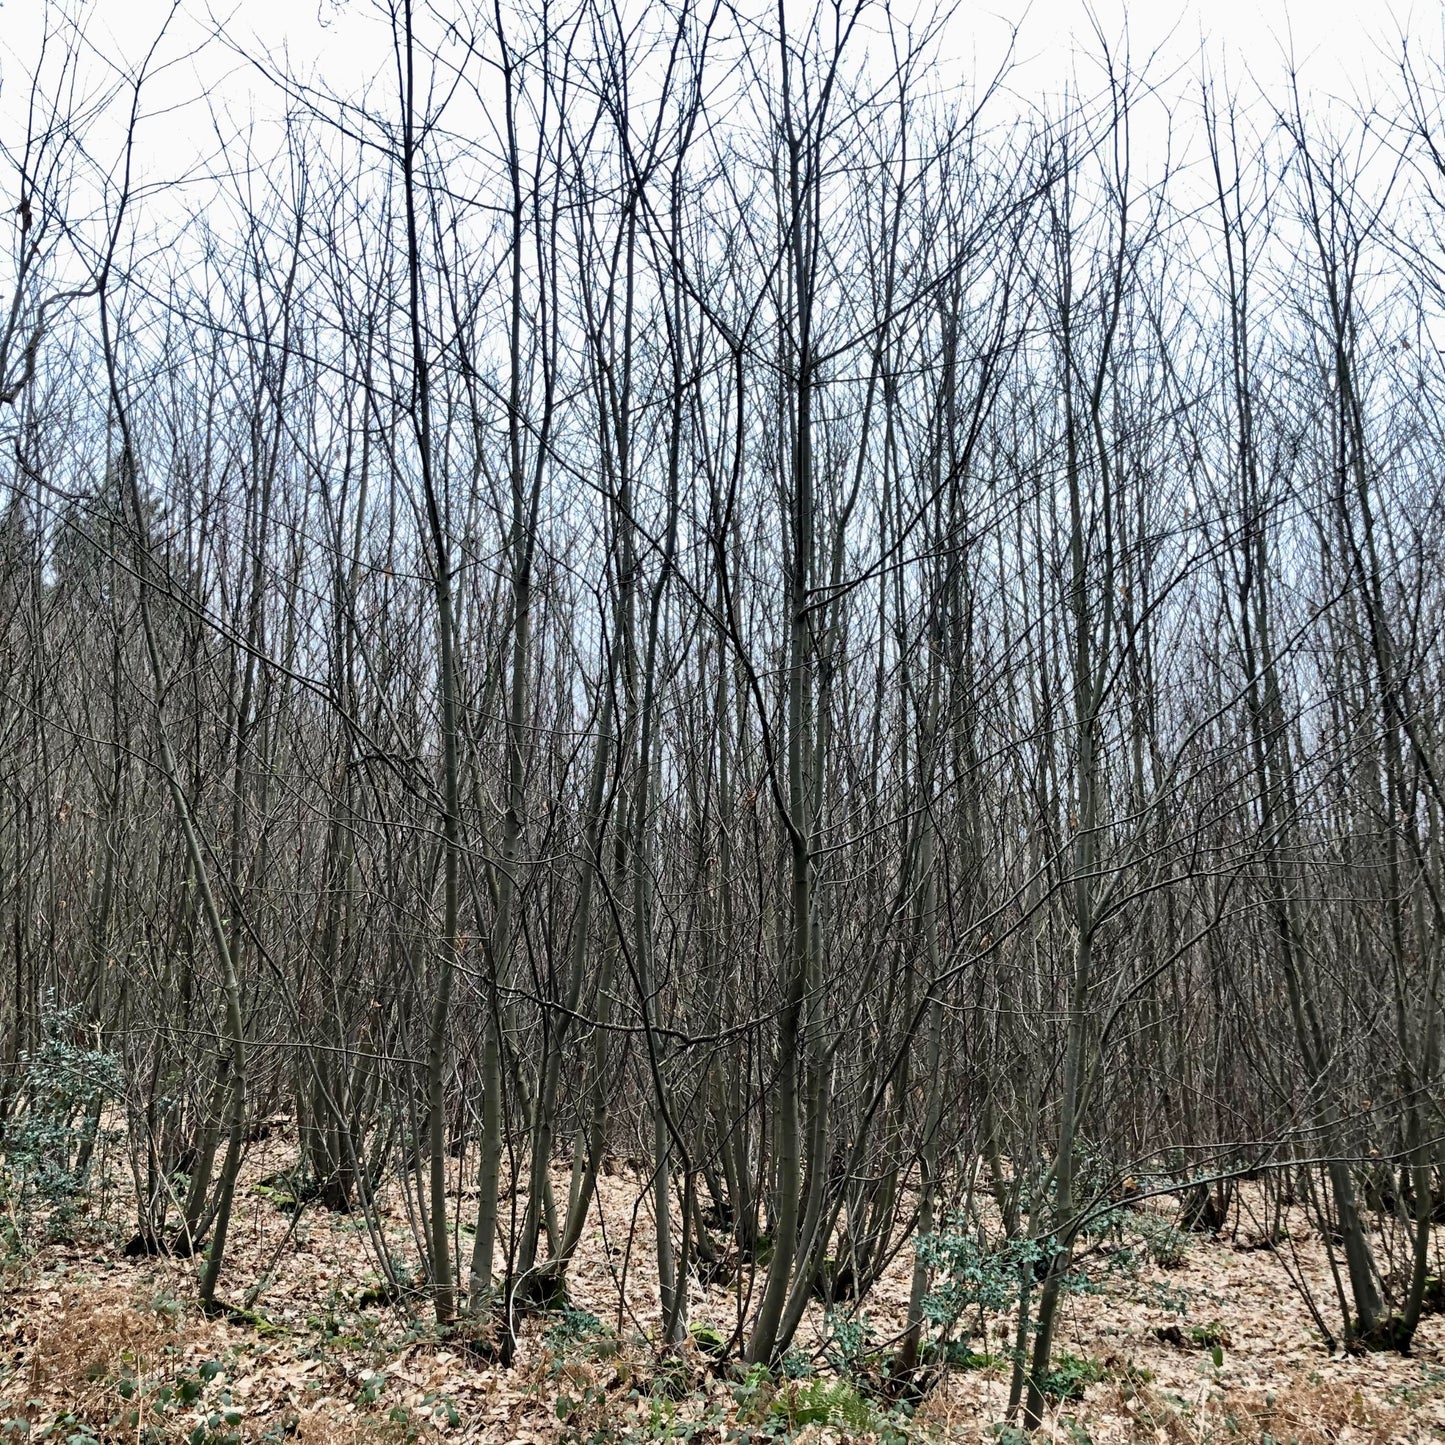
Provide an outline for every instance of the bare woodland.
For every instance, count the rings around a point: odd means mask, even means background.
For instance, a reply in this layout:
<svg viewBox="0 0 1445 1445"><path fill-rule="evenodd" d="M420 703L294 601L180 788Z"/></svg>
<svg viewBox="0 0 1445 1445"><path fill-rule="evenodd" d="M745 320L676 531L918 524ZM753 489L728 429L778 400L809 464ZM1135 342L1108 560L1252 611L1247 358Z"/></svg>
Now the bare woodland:
<svg viewBox="0 0 1445 1445"><path fill-rule="evenodd" d="M955 85L935 29L863 3L736 10L710 4L387 4L391 67L365 94L327 90L272 55L244 55L276 95L276 146L224 137L201 206L146 181L141 122L165 84L148 60L92 86L81 20L57 9L31 75L27 133L4 135L8 243L0 326L0 1143L8 1218L88 1188L102 1137L122 1164L129 1253L189 1259L201 1308L241 1315L258 1274L227 1248L245 1161L274 1130L294 1134L300 1207L349 1213L389 1303L508 1364L528 1318L559 1309L601 1187L631 1180L650 1255L618 1284L653 1295L659 1346L691 1349L698 1281L731 1291L734 1326L709 1345L726 1360L776 1368L818 1300L847 1322L898 1260L910 1274L906 1319L878 1351L895 1388L925 1393L961 1320L940 1317L941 1241L970 1238L1010 1285L1009 1419L1042 1420L1059 1316L1080 1252L1121 1207L1157 1212L1182 1233L1219 1231L1246 1188L1267 1228L1261 1265L1302 1291L1324 1350L1405 1352L1444 1299L1439 1254L1445 1195L1441 974L1445 939L1445 61L1402 45L1374 108L1319 104L1281 64L1269 86L1176 75L1167 125L1147 63L1101 38L1077 91L1046 101L1014 93L1007 68L974 89ZM1330 1284L1308 1287L1278 1221L1291 1209L1318 1233ZM127 138L110 150L90 138L119 115Z"/></svg>

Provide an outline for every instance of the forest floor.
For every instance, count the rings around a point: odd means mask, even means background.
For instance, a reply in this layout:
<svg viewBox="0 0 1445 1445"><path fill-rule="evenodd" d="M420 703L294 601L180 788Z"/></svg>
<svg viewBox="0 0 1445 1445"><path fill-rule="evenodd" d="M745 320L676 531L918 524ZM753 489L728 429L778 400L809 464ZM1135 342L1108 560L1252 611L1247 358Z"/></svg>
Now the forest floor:
<svg viewBox="0 0 1445 1445"><path fill-rule="evenodd" d="M651 1222L638 1180L624 1171L605 1177L571 1279L568 1311L526 1318L511 1367L493 1364L459 1333L445 1334L386 1301L363 1218L313 1207L291 1213L276 1177L295 1162L294 1144L281 1131L252 1147L241 1183L220 1293L251 1316L205 1319L195 1305L196 1261L125 1255L128 1196L112 1182L0 1263L0 1445L13 1441L118 1442L324 1442L696 1440L974 1440L1016 1445L1021 1436L1006 1426L1008 1318L975 1320L968 1351L910 1416L869 1396L865 1380L839 1375L822 1306L809 1313L787 1378L718 1364L690 1343L679 1356L659 1353ZM1164 1266L1124 1240L1094 1249L1082 1265L1089 1286L1069 1293L1055 1351L1058 1395L1040 1438L1075 1445L1127 1442L1334 1445L1445 1440L1445 1314L1425 1319L1413 1354L1330 1355L1285 1264L1308 1282L1328 1320L1334 1303L1326 1253L1298 1210L1290 1212L1282 1258L1263 1246L1246 1207L1220 1236L1179 1236ZM886 1341L905 1307L911 1261L906 1250L863 1306L875 1338ZM751 1305L737 1283L692 1291L690 1318L726 1338ZM400 1239L410 1232L398 1190L382 1220Z"/></svg>

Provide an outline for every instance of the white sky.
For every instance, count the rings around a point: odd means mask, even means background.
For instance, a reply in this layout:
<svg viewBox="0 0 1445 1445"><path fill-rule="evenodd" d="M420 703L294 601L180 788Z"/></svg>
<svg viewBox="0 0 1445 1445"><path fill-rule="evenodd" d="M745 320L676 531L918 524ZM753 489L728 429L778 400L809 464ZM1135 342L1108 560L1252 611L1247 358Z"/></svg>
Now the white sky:
<svg viewBox="0 0 1445 1445"><path fill-rule="evenodd" d="M1071 68L1075 47L1093 48L1091 14L1112 41L1128 33L1136 62L1157 49L1159 77L1180 66L1196 72L1201 49L1234 77L1249 69L1262 84L1275 83L1291 50L1312 93L1349 97L1376 93L1387 76L1403 30L1439 56L1445 11L1438 5L1354 0L1137 0L1045 0L958 4L947 31L943 54L966 75L995 68L1013 24L1020 25L1015 87L1031 96L1057 90ZM223 21L234 40L289 51L294 69L317 68L338 91L351 92L382 64L373 0L181 0L163 53L179 61L163 89L167 100L220 92L234 106L256 85L235 57L212 47L194 61L178 60L199 39L212 17ZM144 49L170 8L170 0L90 0L88 34L107 55L133 59ZM0 0L0 117L8 124L36 50L45 0ZM893 4L894 15L927 8L915 0ZM166 131L170 142L183 143L185 125L173 124Z"/></svg>
<svg viewBox="0 0 1445 1445"><path fill-rule="evenodd" d="M1027 106L1061 91L1073 70L1086 94L1098 87L1094 22L1118 52L1126 34L1136 70L1152 55L1147 74L1159 85L1165 105L1195 106L1202 59L1216 79L1282 99L1288 56L1293 56L1311 104L1362 104L1394 92L1401 33L1410 33L1416 52L1440 64L1445 52L1445 11L1439 4L1358 0L1098 0L960 1L940 44L945 81L988 78L999 66L1013 25L1020 27L1009 87L1018 100L998 99L993 115L1012 104ZM161 182L184 174L217 146L210 110L224 113L232 131L279 116L282 100L246 61L247 51L285 52L291 74L314 75L336 93L354 97L373 77L389 112L395 95L377 0L180 0L159 53L166 63L146 91L135 159L142 179ZM0 0L0 148L13 154L23 139L24 106L42 28L45 0ZM172 0L89 0L86 24L92 82L114 61L133 64L144 54L171 9ZM119 148L120 126L97 127L89 137L100 169ZM893 0L893 15L930 10L933 0ZM232 44L202 41L221 22ZM489 9L491 0L471 0L478 12ZM554 13L566 12L567 0L553 0ZM744 0L744 10L775 0ZM804 0L785 0L801 16ZM258 136L258 153L270 147Z"/></svg>

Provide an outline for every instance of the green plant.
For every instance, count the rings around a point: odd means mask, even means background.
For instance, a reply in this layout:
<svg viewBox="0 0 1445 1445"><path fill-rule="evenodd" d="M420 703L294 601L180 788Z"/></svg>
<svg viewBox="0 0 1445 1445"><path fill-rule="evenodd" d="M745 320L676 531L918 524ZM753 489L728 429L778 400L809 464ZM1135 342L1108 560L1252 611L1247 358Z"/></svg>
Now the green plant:
<svg viewBox="0 0 1445 1445"><path fill-rule="evenodd" d="M842 1379L827 1381L816 1378L805 1384L793 1383L778 1392L771 1403L771 1414L785 1422L791 1431L813 1423L861 1434L874 1433L878 1422L877 1412L850 1381Z"/></svg>
<svg viewBox="0 0 1445 1445"><path fill-rule="evenodd" d="M802 1350L791 1349L779 1360L779 1371L786 1378L796 1380L810 1378L815 1374L812 1361Z"/></svg>
<svg viewBox="0 0 1445 1445"><path fill-rule="evenodd" d="M954 1348L953 1333L966 1313L976 1313L975 1332L986 1337L986 1316L1011 1310L1017 1299L1021 1281L1033 1273L1055 1248L1052 1238L1010 1240L991 1248L981 1231L975 1232L961 1215L952 1217L943 1231L919 1238L915 1249L933 1273L933 1283L921 1302L922 1317L932 1336L925 1344L925 1355L950 1357ZM1076 1271L1063 1279L1064 1289L1078 1288L1085 1281Z"/></svg>
<svg viewBox="0 0 1445 1445"><path fill-rule="evenodd" d="M990 1433L994 1436L995 1445L1032 1445L1032 1438L1029 1433L1016 1424L1009 1422L998 1422L990 1427Z"/></svg>
<svg viewBox="0 0 1445 1445"><path fill-rule="evenodd" d="M1143 1210L1135 1217L1135 1226L1142 1239L1144 1251L1150 1261L1162 1269L1176 1269L1185 1262L1187 1255L1187 1235L1168 1218L1148 1210Z"/></svg>
<svg viewBox="0 0 1445 1445"><path fill-rule="evenodd" d="M1130 1217L1129 1211L1118 1205L1095 1210L1085 1216L1078 1229L1078 1238L1086 1240L1122 1240L1126 1224Z"/></svg>
<svg viewBox="0 0 1445 1445"><path fill-rule="evenodd" d="M732 1389L732 1394L738 1408L738 1420L744 1424L754 1423L765 1418L776 1392L776 1388L771 1372L764 1363L756 1363L749 1366Z"/></svg>
<svg viewBox="0 0 1445 1445"><path fill-rule="evenodd" d="M1193 1292L1189 1289L1158 1281L1153 1281L1143 1286L1137 1298L1157 1309L1180 1316L1188 1315Z"/></svg>
<svg viewBox="0 0 1445 1445"><path fill-rule="evenodd" d="M555 1321L543 1333L544 1342L556 1353L565 1353L569 1347L590 1341L605 1333L605 1328L599 1318L592 1313L564 1304L557 1314Z"/></svg>
<svg viewBox="0 0 1445 1445"><path fill-rule="evenodd" d="M651 1377L650 1392L653 1396L675 1401L683 1399L688 1393L694 1382L693 1375L686 1360L676 1355L666 1355L659 1362Z"/></svg>
<svg viewBox="0 0 1445 1445"><path fill-rule="evenodd" d="M423 1408L429 1411L432 1419L451 1428L456 1428L461 1422L461 1417L453 1401L447 1396L438 1392L431 1392L423 1396L422 1403Z"/></svg>
<svg viewBox="0 0 1445 1445"><path fill-rule="evenodd" d="M1043 1379L1043 1392L1046 1398L1056 1401L1083 1399L1086 1387L1101 1380L1105 1373L1105 1366L1097 1360L1062 1352L1054 1358L1053 1367Z"/></svg>
<svg viewBox="0 0 1445 1445"><path fill-rule="evenodd" d="M143 1438L160 1438L164 1429L205 1406L205 1415L182 1436L187 1445L239 1445L242 1414L228 1389L216 1386L225 1369L218 1360L207 1360L158 1381L137 1376L127 1364L122 1366L114 1389L124 1407L106 1420L107 1428L134 1431Z"/></svg>
<svg viewBox="0 0 1445 1445"><path fill-rule="evenodd" d="M988 1352L987 1347L982 1351L974 1351L969 1348L967 1341L955 1340L947 1343L941 1352L942 1357L949 1365L964 1369L989 1369L1002 1363L1002 1357ZM935 1350L934 1355L941 1353Z"/></svg>
<svg viewBox="0 0 1445 1445"><path fill-rule="evenodd" d="M935 1274L934 1286L925 1294L922 1306L925 1321L948 1326L970 1308L976 1308L982 1313L996 1313L1008 1309L1017 1296L1021 1270L1034 1267L1045 1255L1048 1241L1033 1239L1012 1240L993 1250L980 1240L963 1219L954 1219L946 1230L920 1237L916 1245L917 1253Z"/></svg>
<svg viewBox="0 0 1445 1445"><path fill-rule="evenodd" d="M74 1220L74 1201L84 1184L105 1101L121 1093L123 1080L118 1058L102 1049L85 1047L74 1041L81 1031L78 1010L47 1008L43 1020L44 1036L39 1046L23 1060L15 1107L0 1134L0 1198L9 1201L6 1243L11 1252L22 1251L36 1206L48 1209L48 1225L53 1235L65 1236Z"/></svg>
<svg viewBox="0 0 1445 1445"><path fill-rule="evenodd" d="M1197 1347L1212 1349L1231 1347L1232 1341L1228 1329L1217 1320L1201 1325L1191 1326L1188 1333L1190 1339Z"/></svg>
<svg viewBox="0 0 1445 1445"><path fill-rule="evenodd" d="M1439 1393L1441 1385L1445 1385L1445 1370L1426 1362L1418 1364L1416 1384L1401 1384L1395 1387L1393 1395L1400 1403L1414 1407Z"/></svg>
<svg viewBox="0 0 1445 1445"><path fill-rule="evenodd" d="M874 1342L873 1330L866 1314L851 1315L829 1312L825 1316L826 1342L824 1348L825 1357L830 1365L843 1376L855 1376L859 1371Z"/></svg>

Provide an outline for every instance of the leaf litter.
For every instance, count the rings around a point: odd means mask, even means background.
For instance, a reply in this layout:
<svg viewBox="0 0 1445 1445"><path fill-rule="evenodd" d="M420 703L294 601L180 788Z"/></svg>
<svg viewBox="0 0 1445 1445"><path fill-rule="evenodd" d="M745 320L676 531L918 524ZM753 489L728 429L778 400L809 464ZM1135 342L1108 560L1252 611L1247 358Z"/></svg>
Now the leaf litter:
<svg viewBox="0 0 1445 1445"><path fill-rule="evenodd" d="M728 1340L756 1300L761 1283L689 1284L693 1340L664 1352L646 1182L626 1171L604 1173L570 1276L567 1312L523 1316L511 1366L497 1364L464 1333L438 1332L420 1295L407 1310L386 1298L361 1218L309 1208L297 1221L265 1183L295 1163L294 1142L278 1131L251 1151L221 1286L237 1302L260 1281L247 1310L208 1320L194 1304L196 1261L164 1256L125 1258L120 1206L80 1214L66 1237L6 1262L0 1286L0 1440L217 1445L272 1441L389 1445L415 1441L526 1442L634 1440L1018 1440L1006 1425L1012 1316L975 1319L964 1362L948 1371L911 1417L852 1406L827 1362L831 1323L821 1304L811 1306L793 1355L814 1379L763 1378L719 1362L696 1341ZM1078 1374L1041 1429L1039 1439L1072 1444L1254 1442L1260 1445L1416 1445L1445 1439L1445 1314L1425 1318L1411 1354L1330 1355L1285 1268L1248 1235L1248 1215L1219 1236L1191 1235L1179 1261L1121 1272L1091 1261L1087 1288L1069 1294L1055 1350ZM887 1339L905 1317L913 1259L904 1249L861 1306L876 1338ZM1294 1268L1329 1310L1332 1285L1324 1246L1297 1208L1287 1218ZM411 1242L401 1202L382 1191L379 1221L402 1256ZM525 1190L509 1201L522 1214Z"/></svg>

